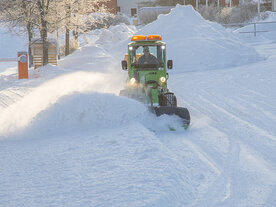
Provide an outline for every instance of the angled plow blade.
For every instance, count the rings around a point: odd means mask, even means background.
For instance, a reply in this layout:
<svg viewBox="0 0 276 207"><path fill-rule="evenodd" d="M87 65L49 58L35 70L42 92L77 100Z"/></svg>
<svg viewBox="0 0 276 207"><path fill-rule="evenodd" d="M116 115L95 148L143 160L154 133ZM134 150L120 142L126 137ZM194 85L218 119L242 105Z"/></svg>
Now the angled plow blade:
<svg viewBox="0 0 276 207"><path fill-rule="evenodd" d="M157 107L153 107L154 111L157 116L160 116L164 114L171 115L176 115L180 117L183 121L183 125L185 129L187 129L190 123L190 116L189 112L187 108L179 107L161 106Z"/></svg>

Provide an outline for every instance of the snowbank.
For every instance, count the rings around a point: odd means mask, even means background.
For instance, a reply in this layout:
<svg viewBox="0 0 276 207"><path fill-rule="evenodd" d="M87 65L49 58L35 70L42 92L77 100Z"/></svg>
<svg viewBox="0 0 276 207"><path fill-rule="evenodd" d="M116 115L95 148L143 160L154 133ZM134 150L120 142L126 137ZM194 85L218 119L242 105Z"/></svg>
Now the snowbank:
<svg viewBox="0 0 276 207"><path fill-rule="evenodd" d="M134 26L123 24L118 24L120 25L112 26L111 26L107 29L100 29L99 33L99 37L97 41L96 40L96 44L117 44L121 41L128 39L131 36L136 32L137 32L136 27Z"/></svg>
<svg viewBox="0 0 276 207"><path fill-rule="evenodd" d="M150 112L148 108L143 104L133 100L126 98L119 97L113 94L89 92L78 92L62 96L65 92L60 91L55 93L54 92L47 94L39 100L37 96L43 89L27 96L25 100L14 105L14 107L10 107L8 111L4 111L0 120L1 125L0 132L0 137L5 138L32 138L57 136L61 134L65 136L74 134L79 135L85 135L92 132L106 131L108 129L118 128L135 123L143 125L150 130L167 131L170 126L182 129L180 117L164 115L158 118Z"/></svg>
<svg viewBox="0 0 276 207"><path fill-rule="evenodd" d="M194 71L216 69L221 69L233 66L236 66L257 61L261 59L257 52L252 48L244 44L232 34L224 29L221 25L204 20L199 13L194 10L192 6L183 6L179 5L167 15L160 15L156 21L143 27L137 34L161 34L167 45L168 58L174 60L175 67L175 71Z"/></svg>
<svg viewBox="0 0 276 207"><path fill-rule="evenodd" d="M168 129L169 123L173 123L176 128L182 126L179 117L170 117L164 116L158 119L152 115L144 105L136 101L127 98L115 96L122 88L120 79L114 79L115 75L109 72L107 74L84 71L75 72L67 74L62 74L63 71L56 67L52 67L52 75L47 75L51 68L47 67L47 70L41 70L40 75L44 77L51 78L53 74L59 76L38 86L22 99L2 109L0 119L0 138L12 138L17 137L24 138L36 136L40 138L44 134L47 136L63 133L79 133L80 131L103 130L111 126L118 127L134 121L138 122L150 129ZM2 102L7 102L4 97ZM27 84L27 80L23 83Z"/></svg>
<svg viewBox="0 0 276 207"><path fill-rule="evenodd" d="M102 29L96 30L87 34L86 37L89 44L86 45L80 48L76 51L67 57L59 61L59 66L66 68L72 68L80 70L91 70L96 71L103 72L110 68L110 63L113 71L117 71L117 76L124 74L121 70L120 61L122 59L114 59L114 55L117 54L110 51L110 48L117 48L117 47L119 43L123 42L131 37L137 31L135 26L128 25L124 24L119 24L121 25L112 26L107 29ZM126 48L127 43L125 43L123 48ZM117 49L113 52L121 52ZM105 63L103 68L103 63Z"/></svg>
<svg viewBox="0 0 276 207"><path fill-rule="evenodd" d="M40 111L31 121L28 128L24 133L26 138L31 136L42 137L46 133L48 138L50 135L55 136L58 134L63 134L63 135L75 133L80 135L80 132L85 133L93 131L99 131L103 129L118 127L126 125L128 123L140 120L144 117L149 116L149 112L145 106L135 101L118 97L113 94L93 93L76 93L64 96L59 99L54 103L49 105L45 110Z"/></svg>
<svg viewBox="0 0 276 207"><path fill-rule="evenodd" d="M21 132L19 137L44 137L44 135L51 136L56 136L60 134L64 135L81 134L85 134L93 132L105 131L109 129L114 129L133 124L139 123L149 129L168 130L169 124L173 124L177 127L181 127L181 122L178 117L164 116L159 120L156 116L151 113L145 105L136 101L126 98L119 97L113 94L108 94L88 92L89 93L75 93L70 95L64 96L43 110L40 111L30 122L27 128L22 131Z"/></svg>

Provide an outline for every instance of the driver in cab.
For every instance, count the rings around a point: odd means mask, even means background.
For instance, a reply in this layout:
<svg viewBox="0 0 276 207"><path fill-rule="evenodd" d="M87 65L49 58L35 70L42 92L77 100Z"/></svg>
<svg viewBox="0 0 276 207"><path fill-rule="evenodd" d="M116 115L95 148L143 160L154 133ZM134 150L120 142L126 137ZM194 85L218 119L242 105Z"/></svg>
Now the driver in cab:
<svg viewBox="0 0 276 207"><path fill-rule="evenodd" d="M143 52L144 54L139 58L138 63L139 64L158 64L158 60L157 59L154 55L150 54L149 48L148 46L144 46L143 48Z"/></svg>

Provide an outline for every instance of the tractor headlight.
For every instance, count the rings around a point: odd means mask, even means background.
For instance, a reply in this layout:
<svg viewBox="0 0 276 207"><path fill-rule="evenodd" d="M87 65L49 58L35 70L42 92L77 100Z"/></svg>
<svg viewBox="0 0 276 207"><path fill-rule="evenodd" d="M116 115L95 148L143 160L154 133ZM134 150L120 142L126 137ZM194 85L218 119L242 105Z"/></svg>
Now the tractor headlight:
<svg viewBox="0 0 276 207"><path fill-rule="evenodd" d="M161 77L160 80L161 83L165 83L166 82L166 78L165 77Z"/></svg>
<svg viewBox="0 0 276 207"><path fill-rule="evenodd" d="M131 78L129 82L131 84L129 85L134 85L136 83L136 79L135 78Z"/></svg>

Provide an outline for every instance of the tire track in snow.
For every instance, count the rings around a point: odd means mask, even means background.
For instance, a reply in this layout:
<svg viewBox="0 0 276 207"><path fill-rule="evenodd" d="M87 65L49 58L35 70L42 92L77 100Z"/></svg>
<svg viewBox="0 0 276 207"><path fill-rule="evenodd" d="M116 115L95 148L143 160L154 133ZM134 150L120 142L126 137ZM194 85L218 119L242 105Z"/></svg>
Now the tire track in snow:
<svg viewBox="0 0 276 207"><path fill-rule="evenodd" d="M205 194L201 195L198 200L193 206L204 206L208 207L213 206L264 206L273 203L273 195L275 195L275 187L271 190L271 184L266 181L273 180L272 177L263 180L263 169L258 166L250 166L254 172L244 172L243 166L239 163L251 157L259 162L262 157L264 161L271 161L264 165L265 171L269 171L268 175L272 176L273 171L273 167L275 159L275 139L274 132L272 123L266 126L270 118L273 123L273 113L275 106L269 104L272 100L273 91L272 84L268 83L263 87L259 87L253 82L243 85L244 81L250 81L251 78L246 76L248 72L247 68L238 68L240 69L232 72L237 72L244 77L230 75L224 72L219 74L214 74L215 79L210 76L199 72L196 78L193 74L176 77L173 77L179 81L172 90L179 94L179 103L183 102L191 112L191 125L190 129L199 124L193 121L199 121L194 118L208 117L209 121L202 127L204 131L213 127L227 136L230 143L228 152L224 164L218 165L224 170L218 178L205 190ZM201 134L194 134L191 140L193 144L199 146L214 160L216 160L210 152L212 148L209 144L208 140L200 138ZM258 200L252 200L252 195L259 191L251 191L262 186L267 190L261 190ZM234 105L225 102L228 97L225 93L229 91L232 95ZM244 145L254 150L251 152L243 151L241 155L241 150ZM185 84L189 90L183 87L183 79L189 79ZM255 111L258 113L247 116L246 115ZM247 107L250 106L246 112L241 109ZM252 69L256 70L257 65L253 65ZM196 84L189 80L190 77L193 81L197 80ZM260 155L253 154L255 149ZM247 161L242 164L248 167ZM215 77L223 77L217 81ZM266 109L266 115L261 113ZM250 153L247 158L245 153ZM204 141L202 144L197 140ZM204 77L207 76L207 83ZM262 121L262 117L267 120ZM210 83L212 78L214 82ZM224 85L228 83L232 85ZM189 101L181 100L185 99Z"/></svg>
<svg viewBox="0 0 276 207"><path fill-rule="evenodd" d="M230 199L232 200L231 206L236 206L235 199L236 201L235 196L236 196L233 192L233 176L237 168L236 166L238 162L239 158L239 154L240 150L239 145L236 141L236 143L230 143L230 147L229 151L228 156L225 162L225 165L220 167L223 169L221 173L217 179L206 189L205 193L200 196L200 197L193 206L204 206L208 207L215 206L224 206L226 205L221 205L225 202ZM211 199L213 198L217 198L215 200Z"/></svg>
<svg viewBox="0 0 276 207"><path fill-rule="evenodd" d="M197 101L193 103L186 103L189 107L193 111L197 114L203 113L203 114L207 115L213 111L218 111L221 113L215 113L216 116L214 120L213 114L208 116L214 121L218 121L221 117L225 121L222 122L218 122L216 128L226 134L230 142L228 155L225 161L225 165L220 167L225 170L223 171L217 180L211 185L208 188L205 192L195 204L194 206L234 206L238 205L237 201L241 201L239 189L249 189L249 187L245 187L248 183L249 178L244 177L241 182L239 178L240 174L243 174L239 170L240 166L236 166L239 161L240 146L240 142L244 142L242 135L238 136L240 131L245 129L246 132L255 128L254 124L252 125L246 121L237 117L223 108L218 106L212 102L206 99L200 95L198 95L201 101ZM232 122L236 122L235 125L229 123L229 126L236 126L238 122L249 127L234 129L233 131L226 127L220 126L221 124L226 123L225 120ZM259 128L258 127L258 132L262 135L268 135L265 131ZM259 197L259 200L266 200L267 193L266 191L264 197ZM274 137L269 134L269 138L270 142L274 142ZM204 146L204 144L200 144L194 140L192 140L194 144ZM209 150L203 147L204 151L210 156ZM251 143L255 147L253 148L259 147L258 143L255 145ZM210 200L210 198L215 198L218 197L218 199L214 200ZM209 111L206 113L205 107ZM259 137L258 135L254 134L254 138L255 136ZM256 171L260 172L261 168ZM241 183L245 184L243 187ZM272 160L274 158L269 158ZM247 194L248 198L250 196ZM238 141L235 139L238 138ZM220 114L220 116L216 115ZM250 131L251 135L252 131ZM271 173L271 169L269 169Z"/></svg>
<svg viewBox="0 0 276 207"><path fill-rule="evenodd" d="M242 119L233 114L234 113L229 112L223 108L213 103L205 98L201 96L201 100L202 100L206 103L207 103L218 111L219 111L224 114L238 122L244 125L258 133L259 133L259 135L266 137L274 141L276 141L276 137L274 136L262 129L252 123L249 123L249 122Z"/></svg>
<svg viewBox="0 0 276 207"><path fill-rule="evenodd" d="M182 143L187 146L196 154L197 154L198 158L204 162L205 163L209 165L216 174L221 174L222 170L221 166L218 165L217 162L212 159L205 150L201 149L203 148L195 144L187 139L182 139Z"/></svg>
<svg viewBox="0 0 276 207"><path fill-rule="evenodd" d="M202 162L209 166L212 170L212 177L216 179L206 181L203 186L198 189L199 193L198 197L191 206L213 206L217 204L221 203L230 198L233 197L232 192L232 184L233 182L231 178L234 175L237 168L236 166L238 162L240 149L238 143L230 143L229 147L230 147L226 160L223 164L218 163L213 157L209 155L209 150L204 149L204 144L201 145L192 140L189 139L189 131L183 133L182 137L183 138L179 139L180 136L166 138L165 139L166 135L157 134L157 137L161 138L161 140L167 148L169 148L172 153L174 153L177 158L176 159L181 161L187 152L184 150L179 150L182 149L189 148ZM201 170L204 175L206 170L201 166ZM209 199L211 198L218 198L215 200ZM214 177L218 176L218 178Z"/></svg>
<svg viewBox="0 0 276 207"><path fill-rule="evenodd" d="M184 172L187 173L188 178L191 180L191 188L196 188L197 196L205 192L207 186L211 185L215 178L215 177L220 175L223 169L218 165L216 161L211 158L201 147L195 144L187 138L186 138L188 131L184 131L186 132L174 134L170 133L155 133L155 135L171 153L171 157L178 162L180 166L185 166ZM193 203L195 203L195 200L193 200L190 206L193 206Z"/></svg>
<svg viewBox="0 0 276 207"><path fill-rule="evenodd" d="M235 178L235 171L230 169L239 169L232 164L238 161L239 151L239 144L234 140L240 136L235 135L239 132L232 131L234 132L229 131L226 127L221 127L219 128L227 134L229 138L230 144L230 152L227 159L226 163L233 163L223 167L226 169L214 184L207 192L203 197L204 199L197 203L197 206L217 206L215 205L221 206L221 202L225 203L223 206L230 203L230 206L236 205L235 202L236 200L240 200L238 187L240 186L239 179ZM227 115L223 117L226 121L228 119L225 117L230 117L230 120L233 119L236 121L245 125L249 125L249 128L255 129L255 126L239 118L208 100L199 95L201 101L205 102L204 106L210 109L210 106L216 110L220 111L223 115ZM212 202L205 198L214 198L211 196L216 196L216 193L209 193L214 191L218 193L225 192L225 197L224 201L219 201L219 200ZM262 135L266 135L268 134L261 129L258 129L258 133ZM269 138L274 138L271 134ZM240 172L236 172L237 176ZM220 194L221 199L223 194ZM223 189L227 189L224 192ZM244 141L243 139L239 141ZM220 189L216 191L215 189ZM232 146L236 146L233 148ZM220 117L215 117L218 118Z"/></svg>
<svg viewBox="0 0 276 207"><path fill-rule="evenodd" d="M213 108L212 112L213 110L221 113L216 113L216 117L210 117L216 122L218 129L219 129L231 137L231 139L238 139L242 143L246 145L250 145L254 149L262 153L265 158L264 160L269 159L271 163L276 159L271 152L275 151L276 137L272 135L264 130L258 127L254 124L246 121L238 117L234 114L221 107L207 99L199 95L201 102L205 102L204 106L209 106L206 108ZM251 137L250 139L254 137L254 142L249 141L251 140L246 140L246 137ZM227 124L233 127L225 127ZM267 150L259 150L263 148ZM221 119L222 121L218 121Z"/></svg>
<svg viewBox="0 0 276 207"><path fill-rule="evenodd" d="M266 207L275 207L274 203L275 205L276 203L276 186L275 186L268 197L266 203L263 205Z"/></svg>
<svg viewBox="0 0 276 207"><path fill-rule="evenodd" d="M233 194L233 181L232 177L233 177L237 168L237 164L239 159L240 147L238 142L230 138L227 133L223 132L224 136L226 136L230 142L228 151L227 156L223 164L219 164L218 162L214 160L212 155L210 154L211 149L207 149L205 143L200 143L195 140L184 141L191 144L188 145L196 150L196 152L201 154L205 159L201 159L213 164L209 166L216 166L217 169L219 169L219 178L215 179L213 183L208 186L205 190L194 203L192 206L204 206L208 207L215 206L221 206L222 203L231 200L232 202L236 200L234 197L238 195ZM187 106L198 114L201 113L196 105L186 102L183 100L179 100ZM216 200L212 200L211 198L217 198ZM208 128L212 126L208 125Z"/></svg>
<svg viewBox="0 0 276 207"><path fill-rule="evenodd" d="M268 133L254 124L246 121L238 117L234 114L221 107L214 103L204 97L208 97L207 92L200 90L207 95L203 96L198 94L185 105L188 105L192 112L197 116L201 116L203 115L210 118L214 123L209 123L215 127L215 128L229 136L229 137L238 138L240 142L244 142L248 145L255 149L265 148L267 150L256 150L261 151L264 156L272 162L276 159L271 152L275 151L275 143L276 137ZM252 142L249 140L245 140L246 137L255 137L254 142Z"/></svg>

